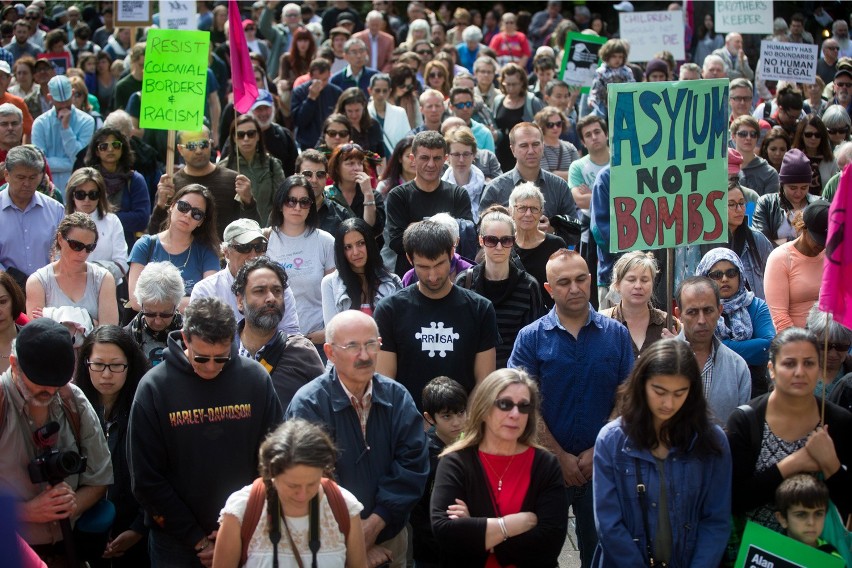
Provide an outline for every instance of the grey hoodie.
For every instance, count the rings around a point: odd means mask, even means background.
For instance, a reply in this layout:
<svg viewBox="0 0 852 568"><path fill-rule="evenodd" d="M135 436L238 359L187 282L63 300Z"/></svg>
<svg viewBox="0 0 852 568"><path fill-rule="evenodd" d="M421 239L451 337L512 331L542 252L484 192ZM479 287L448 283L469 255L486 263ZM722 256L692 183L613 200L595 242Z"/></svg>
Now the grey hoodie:
<svg viewBox="0 0 852 568"><path fill-rule="evenodd" d="M779 192L780 187L779 176L777 171L763 158L757 156L747 165L742 167L739 177L740 184L752 189L760 195Z"/></svg>

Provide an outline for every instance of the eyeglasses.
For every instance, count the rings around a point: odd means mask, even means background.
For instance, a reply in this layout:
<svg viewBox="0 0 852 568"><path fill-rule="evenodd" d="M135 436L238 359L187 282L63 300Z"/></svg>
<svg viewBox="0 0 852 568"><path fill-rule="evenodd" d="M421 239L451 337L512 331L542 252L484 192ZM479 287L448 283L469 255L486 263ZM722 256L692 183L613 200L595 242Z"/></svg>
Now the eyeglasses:
<svg viewBox="0 0 852 568"><path fill-rule="evenodd" d="M99 190L92 190L87 192L82 190L74 190L73 195L74 199L82 201L88 198L89 200L96 201L99 199Z"/></svg>
<svg viewBox="0 0 852 568"><path fill-rule="evenodd" d="M746 96L731 96L730 99L731 100L735 102L742 103L750 101L752 97Z"/></svg>
<svg viewBox="0 0 852 568"><path fill-rule="evenodd" d="M745 201L734 202L736 201L728 201L727 205L729 209L745 209L746 205Z"/></svg>
<svg viewBox="0 0 852 568"><path fill-rule="evenodd" d="M827 343L827 349L836 351L844 353L848 352L852 344L846 343Z"/></svg>
<svg viewBox="0 0 852 568"><path fill-rule="evenodd" d="M76 252L80 252L84 250L88 253L94 252L97 243L86 244L82 242L64 237L63 238L72 250Z"/></svg>
<svg viewBox="0 0 852 568"><path fill-rule="evenodd" d="M849 129L848 127L845 127L841 128L828 128L827 131L829 135L834 135L838 134L847 135L849 134ZM4 123L0 123L0 127L2 127Z"/></svg>
<svg viewBox="0 0 852 568"><path fill-rule="evenodd" d="M298 207L302 209L310 209L312 205L312 200L307 197L300 198L292 197L287 197L284 203L285 206L289 207L294 209Z"/></svg>
<svg viewBox="0 0 852 568"><path fill-rule="evenodd" d="M499 237L491 235L486 235L481 237L484 246L490 248L494 248L499 244L503 246L503 248L509 248L513 246L515 240L513 236L507 236Z"/></svg>
<svg viewBox="0 0 852 568"><path fill-rule="evenodd" d="M258 133L256 129L244 131L237 131L236 134L237 139L241 139L240 140L248 138L249 139L254 139Z"/></svg>
<svg viewBox="0 0 852 568"><path fill-rule="evenodd" d="M732 279L739 276L740 271L736 268L730 268L724 271L720 270L711 271L706 275L713 280L720 280L724 277L728 279Z"/></svg>
<svg viewBox="0 0 852 568"><path fill-rule="evenodd" d="M545 122L546 128L552 128L557 127L562 128L563 124L563 121L559 120L561 121L549 122Z"/></svg>
<svg viewBox="0 0 852 568"><path fill-rule="evenodd" d="M502 398L495 400L494 405L496 408L504 412L510 412L513 408L517 407L519 412L522 414L529 414L533 408L532 402L524 402L516 403L512 400L507 398Z"/></svg>
<svg viewBox="0 0 852 568"><path fill-rule="evenodd" d="M746 138L757 139L759 135L759 133L758 132L749 130L749 131L742 130L736 132L736 136L739 138Z"/></svg>
<svg viewBox="0 0 852 568"><path fill-rule="evenodd" d="M464 151L466 152L453 152L449 153L450 156L456 159L463 158L463 159L467 159L473 156L474 154L475 153L468 151Z"/></svg>
<svg viewBox="0 0 852 568"><path fill-rule="evenodd" d="M222 365L226 364L232 358L229 356L206 356L194 355L192 360L196 363L201 364L205 364L211 361L211 359L217 364Z"/></svg>
<svg viewBox="0 0 852 568"><path fill-rule="evenodd" d="M846 88L852 87L852 82L836 82L835 80L834 85L835 87Z"/></svg>
<svg viewBox="0 0 852 568"><path fill-rule="evenodd" d="M542 210L540 207L532 206L523 206L517 205L513 208L522 214L531 213L534 215L539 215Z"/></svg>
<svg viewBox="0 0 852 568"><path fill-rule="evenodd" d="M360 343L352 342L345 345L331 344L349 355L354 355L358 354L363 350L370 354L374 354L378 352L381 346L380 340L369 340L362 344Z"/></svg>
<svg viewBox="0 0 852 568"><path fill-rule="evenodd" d="M319 170L315 172L307 171L301 171L301 175L309 179L314 177L314 176L318 179L325 179L327 176L327 171Z"/></svg>
<svg viewBox="0 0 852 568"><path fill-rule="evenodd" d="M202 221L206 215L205 211L198 208L192 206L189 203L182 200L178 200L176 204L177 209L180 213L185 214L191 212L191 216L193 220L198 221Z"/></svg>
<svg viewBox="0 0 852 568"><path fill-rule="evenodd" d="M183 144L179 144L189 151L193 152L199 149L204 150L208 149L210 146L210 140L202 140L195 142L190 142Z"/></svg>
<svg viewBox="0 0 852 568"><path fill-rule="evenodd" d="M106 142L99 143L96 148L100 151L107 151L111 147L117 150L122 148L123 144L120 140L115 140L110 143Z"/></svg>
<svg viewBox="0 0 852 568"><path fill-rule="evenodd" d="M103 372L107 367L113 373L122 373L128 368L128 364L118 363L112 363L108 364L100 362L94 362L87 360L86 363L87 367L92 371L99 372Z"/></svg>
<svg viewBox="0 0 852 568"><path fill-rule="evenodd" d="M326 135L333 138L342 138L347 137L351 134L349 130L340 130L338 131L336 130L329 129L325 131Z"/></svg>
<svg viewBox="0 0 852 568"><path fill-rule="evenodd" d="M810 139L813 138L821 138L822 136L820 132L803 132L803 136Z"/></svg>
<svg viewBox="0 0 852 568"><path fill-rule="evenodd" d="M461 109L472 108L475 104L471 101L465 101L467 102L455 103L453 104L454 108L461 110Z"/></svg>
<svg viewBox="0 0 852 568"><path fill-rule="evenodd" d="M152 319L159 318L164 320L173 318L177 314L176 310L169 312L148 312L144 311L144 305L142 308L142 315L147 318Z"/></svg>
<svg viewBox="0 0 852 568"><path fill-rule="evenodd" d="M248 254L252 249L259 254L266 253L268 246L268 241L260 241L262 242L241 244L235 243L229 243L229 247L241 254Z"/></svg>

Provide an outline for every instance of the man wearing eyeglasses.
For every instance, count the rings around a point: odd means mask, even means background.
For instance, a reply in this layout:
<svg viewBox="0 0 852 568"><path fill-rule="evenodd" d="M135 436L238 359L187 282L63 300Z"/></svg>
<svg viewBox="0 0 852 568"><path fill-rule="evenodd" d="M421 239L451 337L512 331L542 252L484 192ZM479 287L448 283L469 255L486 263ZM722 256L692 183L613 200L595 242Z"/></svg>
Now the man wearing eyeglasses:
<svg viewBox="0 0 852 568"><path fill-rule="evenodd" d="M258 449L265 435L283 420L282 409L268 374L261 364L238 354L238 346L234 339L237 327L234 312L228 304L218 298L201 298L191 302L185 311L183 328L169 334L163 362L149 371L140 382L131 410L128 433L128 461L134 495L145 513L145 524L150 528L149 545L152 566L211 566L220 508L231 493L251 482L257 475Z"/></svg>
<svg viewBox="0 0 852 568"><path fill-rule="evenodd" d="M251 219L239 219L226 226L221 251L226 263L226 267L216 273L201 280L194 286L190 297L190 301L205 297L213 297L221 299L230 305L239 321L242 317L232 287L239 270L249 261L266 253L268 241L264 236L258 223ZM299 322L295 307L295 298L290 288L286 287L284 291L284 305L291 308L286 309L277 328L287 334L299 334Z"/></svg>
<svg viewBox="0 0 852 568"><path fill-rule="evenodd" d="M346 450L339 453L334 473L339 482L354 494L364 507L361 514L369 568L389 563L394 568L405 567L408 540L405 526L410 513L423 494L429 471L429 459L422 419L409 392L399 383L376 372L376 363L382 340L374 319L356 310L347 310L334 316L326 327L325 353L335 366L298 390L287 410L286 418L300 418L325 425L337 446Z"/></svg>
<svg viewBox="0 0 852 568"><path fill-rule="evenodd" d="M450 92L449 99L449 107L452 114L457 117L465 121L465 123L472 131L476 140L478 149L485 149L494 152L495 148L494 139L489 129L480 123L472 119L474 111L474 94L471 89L464 87L453 87Z"/></svg>
<svg viewBox="0 0 852 568"><path fill-rule="evenodd" d="M314 147L319 139L322 132L322 125L325 120L334 110L338 99L343 91L338 86L329 83L331 68L327 60L317 58L309 64L309 72L311 79L300 85L293 90L291 100L292 115L295 123L295 137L300 148L304 150Z"/></svg>
<svg viewBox="0 0 852 568"><path fill-rule="evenodd" d="M839 45L836 39L832 38L827 38L823 43L821 49L822 54L817 63L817 73L823 80L826 85L833 81L837 68L837 64L839 57Z"/></svg>
<svg viewBox="0 0 852 568"><path fill-rule="evenodd" d="M834 90L834 97L830 104L838 104L844 107L848 113L852 113L852 59L848 58L843 58L838 62L837 69L833 82Z"/></svg>

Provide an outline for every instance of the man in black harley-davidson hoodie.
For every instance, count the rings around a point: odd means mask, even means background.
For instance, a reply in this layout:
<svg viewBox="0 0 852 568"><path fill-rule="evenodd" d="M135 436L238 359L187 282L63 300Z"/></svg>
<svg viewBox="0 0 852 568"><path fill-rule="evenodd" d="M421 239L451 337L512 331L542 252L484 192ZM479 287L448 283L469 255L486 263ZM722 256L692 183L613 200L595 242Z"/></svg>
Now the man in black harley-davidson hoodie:
<svg viewBox="0 0 852 568"><path fill-rule="evenodd" d="M211 558L219 513L229 494L252 482L257 475L258 448L263 438L283 420L283 412L269 376L261 364L240 355L233 341L236 325L232 308L217 298L200 298L186 308L183 329L170 333L163 363L151 369L140 382L131 411L129 430L128 460L131 471L133 492L146 514L146 523L150 528L151 561L168 560L170 566L201 566L199 560Z"/></svg>

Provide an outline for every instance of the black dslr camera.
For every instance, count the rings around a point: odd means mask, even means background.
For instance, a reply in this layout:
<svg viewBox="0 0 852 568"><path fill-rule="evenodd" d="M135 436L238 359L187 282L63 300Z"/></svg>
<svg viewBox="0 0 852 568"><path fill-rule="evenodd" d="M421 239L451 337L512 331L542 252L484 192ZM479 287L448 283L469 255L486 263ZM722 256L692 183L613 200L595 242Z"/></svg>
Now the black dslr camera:
<svg viewBox="0 0 852 568"><path fill-rule="evenodd" d="M58 450L52 448L52 440L58 433L60 425L56 422L49 422L33 434L37 446L44 450L28 464L28 472L32 483L47 483L51 485L55 485L61 482L68 476L81 473L86 470L87 458L72 450Z"/></svg>

